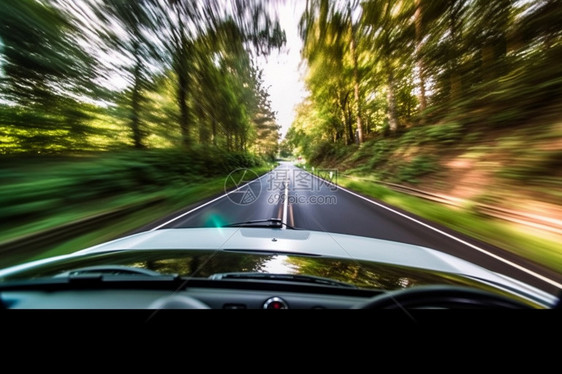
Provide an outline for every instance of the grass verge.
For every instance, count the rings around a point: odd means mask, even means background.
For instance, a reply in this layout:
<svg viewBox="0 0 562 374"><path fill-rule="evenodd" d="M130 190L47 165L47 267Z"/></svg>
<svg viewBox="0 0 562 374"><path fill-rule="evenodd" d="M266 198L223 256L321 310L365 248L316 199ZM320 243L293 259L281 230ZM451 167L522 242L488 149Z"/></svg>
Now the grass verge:
<svg viewBox="0 0 562 374"><path fill-rule="evenodd" d="M85 234L78 235L61 243L34 250L32 256L23 252L3 254L2 263L4 267L19 263L67 254L120 237L132 231L156 221L194 203L219 194L224 191L225 174L220 176L201 179L195 184L175 184L162 189L157 192L128 194L116 199L104 206L97 202L97 209L93 206L86 207L78 213L74 212L69 212L51 217L44 222L37 223L30 227L23 228L18 232L13 232L11 236L16 237L31 235L39 226L45 231L78 218L84 218L90 215L101 214L112 209L120 209L125 205L129 206L137 204L140 209L122 217L111 220ZM260 176L270 171L271 165L249 168ZM160 199L159 203L146 206L145 202L156 199Z"/></svg>
<svg viewBox="0 0 562 374"><path fill-rule="evenodd" d="M482 216L461 208L456 209L398 192L369 181L358 180L350 176L342 176L338 175L338 183L343 187L403 209L421 217L503 249L507 250L562 274L562 253L559 242L553 239L538 236L524 231L517 225Z"/></svg>

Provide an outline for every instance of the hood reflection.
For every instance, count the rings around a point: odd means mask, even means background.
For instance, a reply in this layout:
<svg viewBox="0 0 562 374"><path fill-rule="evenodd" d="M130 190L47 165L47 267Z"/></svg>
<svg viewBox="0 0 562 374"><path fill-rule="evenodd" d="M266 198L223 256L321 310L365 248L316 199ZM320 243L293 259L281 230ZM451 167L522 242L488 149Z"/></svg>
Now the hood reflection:
<svg viewBox="0 0 562 374"><path fill-rule="evenodd" d="M91 254L42 265L11 275L3 280L25 279L43 277L49 277L78 268L90 266L109 265L127 266L154 271L163 274L177 274L184 277L196 277L207 278L214 274L234 272L255 272L317 276L352 284L358 287L391 290L426 284L468 284L467 280L452 275L386 264L348 259L286 255L240 252L226 252L191 250L136 250Z"/></svg>
<svg viewBox="0 0 562 374"><path fill-rule="evenodd" d="M291 263L289 256L273 255L265 262L260 270L262 272L270 273L289 274L300 274L298 267Z"/></svg>

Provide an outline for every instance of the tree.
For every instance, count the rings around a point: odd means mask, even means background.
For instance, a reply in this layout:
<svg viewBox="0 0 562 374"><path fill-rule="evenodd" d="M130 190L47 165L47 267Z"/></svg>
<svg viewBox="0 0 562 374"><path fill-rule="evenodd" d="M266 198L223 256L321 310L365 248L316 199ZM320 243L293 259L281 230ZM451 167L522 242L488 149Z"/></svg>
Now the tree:
<svg viewBox="0 0 562 374"><path fill-rule="evenodd" d="M415 0L415 11L414 15L415 29L415 52L416 66L419 79L419 101L422 123L426 122L424 113L427 107L425 76L425 69L424 58L422 54L424 33L424 9L421 0Z"/></svg>
<svg viewBox="0 0 562 374"><path fill-rule="evenodd" d="M327 79L330 74L334 74L331 79L331 96L340 114L341 122L344 128L345 137L348 144L363 143L363 101L361 93L361 68L359 64L358 25L354 15L359 11L359 2L347 3L342 6L337 3L326 0L309 0L299 26L305 46L303 50L303 56L309 63L310 69L309 88L314 91L322 90L319 86L315 86L315 75ZM355 126L351 125L354 120ZM338 139L342 137L338 135Z"/></svg>
<svg viewBox="0 0 562 374"><path fill-rule="evenodd" d="M364 6L363 22L366 29L366 34L371 40L373 58L373 73L384 75L386 83L387 111L390 131L395 133L400 126L397 98L399 88L398 84L406 74L410 74L412 63L412 35L415 34L411 31L412 25L411 21L414 10L410 2L401 2L395 3L389 0L367 2Z"/></svg>
<svg viewBox="0 0 562 374"><path fill-rule="evenodd" d="M46 4L31 0L5 2L0 9L0 43L2 55L0 61L3 73L0 77L0 86L3 99L11 104L2 108L0 130L7 136L17 142L19 151L45 152L58 151L65 148L79 149L85 147L85 136L93 131L87 124L90 114L76 98L95 94L91 84L94 63L82 47L73 43L73 36L78 32L57 8Z"/></svg>
<svg viewBox="0 0 562 374"><path fill-rule="evenodd" d="M261 72L255 72L254 76L257 86L257 101L253 111L253 121L256 126L256 135L255 148L258 154L264 155L271 160L274 160L279 149L280 127L276 121L276 115L272 110L268 92L264 89L261 77Z"/></svg>
<svg viewBox="0 0 562 374"><path fill-rule="evenodd" d="M192 142L191 109L189 105L191 95L195 91L192 86L194 77L194 69L197 52L196 44L202 42L208 44L206 50L212 54L226 54L235 55L241 58L246 58L243 51L248 52L253 51L257 54L268 54L272 48L283 46L286 37L280 28L278 21L271 18L263 2L258 0L246 1L235 0L227 3L217 0L202 2L196 2L185 0L169 0L170 10L163 12L169 16L163 18L167 20L169 40L166 47L172 61L172 67L177 79L177 103L180 110L180 126L182 133L184 147L189 148ZM234 134L230 126L227 132L230 136L238 137L238 144L245 137L243 133Z"/></svg>
<svg viewBox="0 0 562 374"><path fill-rule="evenodd" d="M155 67L161 63L158 42L151 36L160 32L156 15L158 3L154 0L127 1L111 0L104 0L104 8L94 8L97 12L98 17L105 26L105 41L110 47L114 48L128 60L123 68L125 75L129 81L130 89L129 120L134 147L138 149L145 148L146 129L142 122L142 107L145 100L145 91L149 90L155 75Z"/></svg>

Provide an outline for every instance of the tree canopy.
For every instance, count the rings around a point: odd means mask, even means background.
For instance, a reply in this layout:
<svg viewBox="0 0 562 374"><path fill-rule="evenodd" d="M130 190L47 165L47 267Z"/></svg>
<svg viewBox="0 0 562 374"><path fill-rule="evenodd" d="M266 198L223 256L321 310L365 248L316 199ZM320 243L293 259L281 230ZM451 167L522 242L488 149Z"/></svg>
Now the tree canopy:
<svg viewBox="0 0 562 374"><path fill-rule="evenodd" d="M299 26L304 45L302 55L309 67L305 80L310 96L300 106L286 141L298 153L312 158L320 153L386 136L394 136L414 126L456 123L466 132L518 125L546 112L560 112L560 98L562 94L562 69L559 63L562 52L562 24L556 20L562 15L562 2L554 0L525 1L521 0L465 1L380 0L346 1L308 0Z"/></svg>
<svg viewBox="0 0 562 374"><path fill-rule="evenodd" d="M248 150L270 156L276 153L279 130L254 57L265 54L285 44L285 36L276 17L263 0L239 1L144 0L138 1L110 0L23 0L6 2L0 9L0 154L96 151L133 147L138 149L180 147L188 149L197 146L222 147L233 151Z"/></svg>

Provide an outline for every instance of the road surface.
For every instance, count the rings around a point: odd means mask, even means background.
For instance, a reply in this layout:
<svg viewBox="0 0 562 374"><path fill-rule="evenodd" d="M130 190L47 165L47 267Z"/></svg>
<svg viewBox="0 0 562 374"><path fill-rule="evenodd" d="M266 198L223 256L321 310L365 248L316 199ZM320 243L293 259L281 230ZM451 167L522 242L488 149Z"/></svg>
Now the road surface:
<svg viewBox="0 0 562 374"><path fill-rule="evenodd" d="M386 204L337 186L337 171L317 170L312 174L289 163L281 163L277 168L258 178L249 171L241 170L232 174L225 182L225 186L230 192L188 209L155 225L152 229L183 227L214 227L226 224L272 218L282 219L284 223L297 228L363 236L402 242L432 248L464 259L489 269L528 283L553 294L559 294L562 287L562 275L509 252L474 239Z"/></svg>

